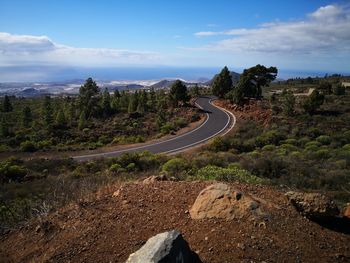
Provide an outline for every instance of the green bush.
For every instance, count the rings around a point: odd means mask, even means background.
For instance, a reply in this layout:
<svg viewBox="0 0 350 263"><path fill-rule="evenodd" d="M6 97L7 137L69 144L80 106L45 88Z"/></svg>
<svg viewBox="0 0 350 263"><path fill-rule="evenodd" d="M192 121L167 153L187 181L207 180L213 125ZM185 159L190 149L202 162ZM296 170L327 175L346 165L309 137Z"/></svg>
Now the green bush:
<svg viewBox="0 0 350 263"><path fill-rule="evenodd" d="M122 168L122 166L120 164L116 163L114 164L112 164L109 169L109 171L115 174L121 173L126 171L126 169Z"/></svg>
<svg viewBox="0 0 350 263"><path fill-rule="evenodd" d="M307 137L303 137L298 140L298 146L299 144L302 148L303 147L311 140Z"/></svg>
<svg viewBox="0 0 350 263"><path fill-rule="evenodd" d="M126 166L126 170L129 172L132 172L136 170L137 170L136 164L134 163L130 163Z"/></svg>
<svg viewBox="0 0 350 263"><path fill-rule="evenodd" d="M343 146L342 149L350 152L350 144L347 144Z"/></svg>
<svg viewBox="0 0 350 263"><path fill-rule="evenodd" d="M287 139L283 141L282 140L282 144L288 144L296 146L298 145L298 140L297 140L293 138L288 138L290 139Z"/></svg>
<svg viewBox="0 0 350 263"><path fill-rule="evenodd" d="M225 181L229 182L238 181L246 183L250 183L259 184L264 182L264 180L263 179L253 175L247 171L236 167L224 168L211 165L199 169L197 173L197 177L202 180L214 180Z"/></svg>
<svg viewBox="0 0 350 263"><path fill-rule="evenodd" d="M21 150L25 152L35 152L37 149L36 145L31 141L27 140L27 141L22 142L20 145Z"/></svg>
<svg viewBox="0 0 350 263"><path fill-rule="evenodd" d="M10 159L0 163L0 181L4 182L15 181L20 181L25 177L27 173L26 169L22 166L14 159L10 158Z"/></svg>
<svg viewBox="0 0 350 263"><path fill-rule="evenodd" d="M177 176L180 174L181 174L186 171L189 167L189 166L186 160L181 158L173 158L168 161L163 165L161 170L164 172L165 172L171 176Z"/></svg>
<svg viewBox="0 0 350 263"><path fill-rule="evenodd" d="M229 139L227 139L223 137L215 137L209 145L208 148L211 151L217 152L222 151L226 151L230 148L230 144L228 140Z"/></svg>
<svg viewBox="0 0 350 263"><path fill-rule="evenodd" d="M321 150L317 150L314 154L315 158L319 159L319 160L323 159L327 159L331 157L331 154L329 150L327 149L319 149Z"/></svg>
<svg viewBox="0 0 350 263"><path fill-rule="evenodd" d="M162 126L160 130L162 134L169 134L170 132L175 130L175 128L173 124L169 122L168 122Z"/></svg>
<svg viewBox="0 0 350 263"><path fill-rule="evenodd" d="M176 118L174 121L175 126L177 129L182 128L187 126L187 122L185 118Z"/></svg>
<svg viewBox="0 0 350 263"><path fill-rule="evenodd" d="M267 144L269 145L265 145L262 149L264 151L273 151L277 148L276 147L275 145Z"/></svg>
<svg viewBox="0 0 350 263"><path fill-rule="evenodd" d="M305 148L312 147L317 147L321 146L321 143L317 141L311 141L305 144Z"/></svg>
<svg viewBox="0 0 350 263"><path fill-rule="evenodd" d="M52 145L51 142L52 141L46 140L42 140L44 141L39 141L37 144L38 148L43 150L50 149Z"/></svg>
<svg viewBox="0 0 350 263"><path fill-rule="evenodd" d="M330 136L324 135L322 135L318 137L317 136L316 141L324 145L329 145L331 143L331 139Z"/></svg>
<svg viewBox="0 0 350 263"><path fill-rule="evenodd" d="M256 144L258 147L262 147L265 145L269 144L278 145L281 140L285 139L285 137L286 137L284 133L278 130L270 130L265 132L256 138Z"/></svg>

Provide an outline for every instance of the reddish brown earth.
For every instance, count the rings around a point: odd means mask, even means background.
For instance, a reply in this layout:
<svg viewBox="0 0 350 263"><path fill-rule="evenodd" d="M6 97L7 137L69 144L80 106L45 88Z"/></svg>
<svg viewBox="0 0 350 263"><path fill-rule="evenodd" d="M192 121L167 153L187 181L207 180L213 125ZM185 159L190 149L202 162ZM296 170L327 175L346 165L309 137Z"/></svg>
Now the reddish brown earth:
<svg viewBox="0 0 350 263"><path fill-rule="evenodd" d="M123 184L118 193L120 185L116 185L106 190L93 200L69 206L42 218L42 223L35 221L20 229L9 233L2 237L0 243L0 262L125 262L129 255L141 247L147 239L158 233L173 229L181 231L193 250L197 252L204 262L350 262L350 236L324 228L300 216L289 203L283 193L268 186L257 186L234 183L230 184L241 192L251 194L268 202L271 208L268 212L271 218L262 225L249 218L235 219L228 221L216 219L204 220L192 220L188 212L199 192L211 183L207 182L174 182L162 181L149 184L129 183Z"/></svg>
<svg viewBox="0 0 350 263"><path fill-rule="evenodd" d="M228 110L233 113L236 117L238 119L251 119L260 123L264 126L267 126L271 121L272 117L272 113L271 109L264 108L263 105L263 101L257 100L251 100L246 104L244 106L240 106L233 104L232 104L227 100L218 100L214 101L215 106L216 105L224 108Z"/></svg>

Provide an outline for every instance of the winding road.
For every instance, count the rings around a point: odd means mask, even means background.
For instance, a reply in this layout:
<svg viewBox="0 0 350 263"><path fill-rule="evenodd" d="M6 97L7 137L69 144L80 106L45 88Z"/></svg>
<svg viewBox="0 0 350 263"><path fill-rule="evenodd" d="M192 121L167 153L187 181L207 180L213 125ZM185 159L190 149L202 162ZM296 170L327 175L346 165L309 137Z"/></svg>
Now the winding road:
<svg viewBox="0 0 350 263"><path fill-rule="evenodd" d="M199 97L196 101L196 105L206 113L206 119L200 126L193 130L186 133L167 140L143 145L141 146L128 148L120 150L99 153L76 156L71 157L78 161L86 161L88 160L106 157L114 157L127 152L132 152L149 151L153 153L158 153L171 154L180 152L197 145L201 144L218 135L224 135L235 125L236 119L234 115L222 108L215 106L211 103L214 98L212 97Z"/></svg>

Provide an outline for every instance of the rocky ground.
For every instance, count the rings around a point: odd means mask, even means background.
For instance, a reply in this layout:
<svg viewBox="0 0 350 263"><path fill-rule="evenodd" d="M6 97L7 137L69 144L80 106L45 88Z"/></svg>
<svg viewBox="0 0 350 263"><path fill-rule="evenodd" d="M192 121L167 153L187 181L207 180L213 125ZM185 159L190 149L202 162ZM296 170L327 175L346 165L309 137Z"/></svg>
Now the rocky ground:
<svg viewBox="0 0 350 263"><path fill-rule="evenodd" d="M10 232L0 238L0 262L125 262L130 254L136 251L151 237L162 232L175 229L180 231L192 250L198 254L203 262L350 262L350 234L331 230L307 219L299 214L283 193L268 186L257 186L234 183L229 185L241 193L252 195L264 204L264 211L267 215L264 219L246 214L242 217L236 217L229 219L191 219L190 214L191 208L199 193L212 182L190 182L150 181L146 184L141 182L118 184L99 193L96 199L71 205L32 222L21 229Z"/></svg>

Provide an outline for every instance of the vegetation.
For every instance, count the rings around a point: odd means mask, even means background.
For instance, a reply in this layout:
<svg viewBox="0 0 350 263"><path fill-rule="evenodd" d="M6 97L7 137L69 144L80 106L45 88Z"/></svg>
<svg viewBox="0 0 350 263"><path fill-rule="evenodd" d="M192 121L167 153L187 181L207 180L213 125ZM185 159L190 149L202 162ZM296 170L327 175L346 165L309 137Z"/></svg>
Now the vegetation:
<svg viewBox="0 0 350 263"><path fill-rule="evenodd" d="M28 152L57 150L62 151L67 151L87 149L94 149L109 144L117 144L141 142L169 133L174 132L199 118L199 114L194 106L189 105L189 96L185 85L180 81L175 82L171 89L170 94L166 94L163 90L156 91L153 89L147 90L123 91L116 90L112 95L106 88L102 91L93 79L89 78L81 87L78 96L48 96L36 98L20 98L4 96L1 104L0 121L0 152L8 153L22 151ZM198 88L195 93L200 93Z"/></svg>
<svg viewBox="0 0 350 263"><path fill-rule="evenodd" d="M217 76L216 76L212 85L212 91L214 95L220 98L224 98L225 95L232 90L232 80L228 68L225 66Z"/></svg>
<svg viewBox="0 0 350 263"><path fill-rule="evenodd" d="M230 72L226 66L222 70L215 78L212 85L212 91L214 95L220 98L228 98L232 103L239 104L244 104L247 98L253 98L260 99L262 95L262 88L268 86L271 81L275 80L278 71L276 67L270 67L268 68L259 64L255 66L244 70L240 77L239 81L236 86L233 86L232 79L230 75Z"/></svg>
<svg viewBox="0 0 350 263"><path fill-rule="evenodd" d="M234 134L216 138L198 151L177 156L155 155L148 152L138 153L127 153L115 158L77 163L70 159L51 160L47 159L24 160L13 158L3 159L0 163L0 230L15 226L35 216L42 215L70 202L85 199L103 186L121 180L131 180L157 174L162 174L182 180L217 180L230 182L237 181L256 184L272 184L276 187L323 191L331 195L341 204L350 201L350 134L349 130L350 116L350 95L348 91L338 91L340 76L326 78L332 89L320 87L324 79L297 79L273 83L261 91L268 98L264 100L264 105L271 105L260 110L272 113L271 122L263 125L258 121L248 118L239 121L239 127ZM151 90L147 93L143 91L132 93L115 91L113 96L104 90L102 95L93 82L88 81L78 97L48 97L36 99L9 98L13 111L1 113L1 150L7 152L16 149L29 152L76 144L88 147L98 147L107 143L132 143L145 141L153 128L158 133L168 133L185 126L190 120L182 111L186 103L177 93L186 94L178 81L171 95L164 92ZM299 96L294 93L306 92L310 87L316 90L309 96ZM260 83L260 88L270 81L270 77ZM260 92L257 84L254 91L255 97ZM283 90L282 93L267 93L272 90ZM176 107L173 98L180 98ZM83 100L89 103L80 107ZM196 89L190 92L204 92ZM103 123L112 123L105 127ZM91 109L85 108L89 104Z"/></svg>

